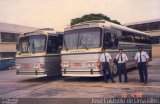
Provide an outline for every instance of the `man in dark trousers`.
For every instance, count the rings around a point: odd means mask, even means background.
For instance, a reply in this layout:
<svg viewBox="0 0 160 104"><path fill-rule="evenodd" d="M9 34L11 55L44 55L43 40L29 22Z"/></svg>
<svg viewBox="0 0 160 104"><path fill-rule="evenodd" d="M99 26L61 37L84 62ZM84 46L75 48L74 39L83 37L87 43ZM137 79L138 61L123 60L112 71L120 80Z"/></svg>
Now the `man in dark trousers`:
<svg viewBox="0 0 160 104"><path fill-rule="evenodd" d="M135 58L136 66L138 64L139 73L140 77L140 82L144 82L146 85L148 82L148 77L147 66L149 59L149 58L148 54L144 51L143 52L143 48L141 47L139 47L137 54L136 52Z"/></svg>
<svg viewBox="0 0 160 104"><path fill-rule="evenodd" d="M110 68L111 63L111 59L112 59L110 54L105 51L107 50L103 49L102 50L102 54L100 56L100 61L102 62L103 70L103 74L105 82L106 82L107 84L109 77L114 84L115 82L112 75Z"/></svg>
<svg viewBox="0 0 160 104"><path fill-rule="evenodd" d="M123 52L123 49L119 49L119 53L117 54L116 59L118 63L117 65L118 67L117 66L118 70L119 78L119 82L122 82L121 77L122 74L124 74L124 82L128 82L127 72L126 67L126 66L128 59L127 55Z"/></svg>

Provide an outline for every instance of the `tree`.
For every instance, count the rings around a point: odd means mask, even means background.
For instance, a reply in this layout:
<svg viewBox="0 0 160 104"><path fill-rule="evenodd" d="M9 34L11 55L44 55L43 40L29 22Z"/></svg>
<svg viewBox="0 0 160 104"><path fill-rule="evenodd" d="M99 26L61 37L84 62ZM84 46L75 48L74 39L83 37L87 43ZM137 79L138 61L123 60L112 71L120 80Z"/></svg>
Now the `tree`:
<svg viewBox="0 0 160 104"><path fill-rule="evenodd" d="M103 19L104 20L118 24L119 24L121 23L116 20L111 20L110 17L108 17L102 14L88 14L86 15L85 15L80 18L76 18L71 20L71 24L69 25L74 25L79 23L82 22L93 20L102 20Z"/></svg>

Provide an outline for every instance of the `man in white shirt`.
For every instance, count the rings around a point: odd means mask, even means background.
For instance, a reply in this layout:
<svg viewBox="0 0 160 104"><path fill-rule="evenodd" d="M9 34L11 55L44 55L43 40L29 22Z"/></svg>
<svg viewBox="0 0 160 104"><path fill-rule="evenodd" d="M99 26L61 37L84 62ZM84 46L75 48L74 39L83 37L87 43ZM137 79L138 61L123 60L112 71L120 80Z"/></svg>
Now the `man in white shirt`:
<svg viewBox="0 0 160 104"><path fill-rule="evenodd" d="M141 47L139 47L138 51L135 56L135 58L136 66L138 64L139 73L140 77L140 82L144 82L145 84L148 83L148 79L147 66L149 58L148 54L144 51L143 52L143 48Z"/></svg>
<svg viewBox="0 0 160 104"><path fill-rule="evenodd" d="M100 60L102 63L103 69L103 73L104 79L107 84L108 81L108 79L109 77L114 84L115 82L112 75L110 68L111 60L112 59L110 54L105 51L107 50L103 49L102 50L102 54L100 56ZM108 77L107 75L108 73Z"/></svg>
<svg viewBox="0 0 160 104"><path fill-rule="evenodd" d="M119 53L117 54L116 59L118 63L117 66L119 77L119 82L122 82L121 77L122 74L124 74L124 82L128 82L127 72L126 67L126 66L128 59L127 55L123 52L123 49L119 49Z"/></svg>

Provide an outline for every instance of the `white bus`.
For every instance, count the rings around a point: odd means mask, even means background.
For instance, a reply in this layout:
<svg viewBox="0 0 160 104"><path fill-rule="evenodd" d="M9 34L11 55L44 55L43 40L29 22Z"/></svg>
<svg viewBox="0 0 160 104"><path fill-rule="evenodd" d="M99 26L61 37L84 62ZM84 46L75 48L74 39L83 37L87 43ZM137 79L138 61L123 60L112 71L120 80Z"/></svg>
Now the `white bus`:
<svg viewBox="0 0 160 104"><path fill-rule="evenodd" d="M28 33L24 33L24 36L20 37L19 40L18 47L18 51L16 55L16 63L17 75L28 75L45 76L61 76L61 67L60 62L61 64L61 59L59 47L62 46L62 34L64 33L57 33L50 29L42 29Z"/></svg>
<svg viewBox="0 0 160 104"><path fill-rule="evenodd" d="M149 34L139 31L132 29L103 20L93 20L91 21L84 22L74 25L70 26L66 28L65 28L63 40L63 47L61 51L61 57L62 61L61 65L62 69L62 76L75 76L94 77L103 76L102 69L99 69L98 65L99 65L98 61L101 53L101 49L104 48L110 53L113 59L114 59L119 50L119 48L123 48L129 59L129 61L126 68L130 68L135 67L134 58L135 54L137 51L138 47L143 47L146 52L151 56L151 49L150 38ZM117 68L114 62L112 68L112 72L115 76L117 73Z"/></svg>

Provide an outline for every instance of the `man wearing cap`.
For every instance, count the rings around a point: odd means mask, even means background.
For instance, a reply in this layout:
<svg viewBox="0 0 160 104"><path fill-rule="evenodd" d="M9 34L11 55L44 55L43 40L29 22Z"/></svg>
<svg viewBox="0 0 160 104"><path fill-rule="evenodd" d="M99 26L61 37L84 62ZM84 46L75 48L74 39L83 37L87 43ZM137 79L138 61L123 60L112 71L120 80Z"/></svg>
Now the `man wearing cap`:
<svg viewBox="0 0 160 104"><path fill-rule="evenodd" d="M126 70L126 66L128 59L127 55L123 52L123 49L119 49L119 53L117 54L116 59L118 63L117 66L119 77L119 82L122 82L121 77L122 74L124 74L124 82L128 82L127 71Z"/></svg>
<svg viewBox="0 0 160 104"><path fill-rule="evenodd" d="M148 83L148 79L147 66L149 59L149 58L148 54L144 51L143 52L143 48L141 47L139 47L138 51L135 56L135 60L136 66L138 64L139 73L140 77L140 82L144 82L146 85Z"/></svg>
<svg viewBox="0 0 160 104"><path fill-rule="evenodd" d="M100 50L102 51L102 55L101 53L99 61L100 59L101 63L102 61L103 71L104 80L107 84L109 77L114 84L115 82L112 75L110 68L111 60L112 59L109 53L107 53L105 49Z"/></svg>

